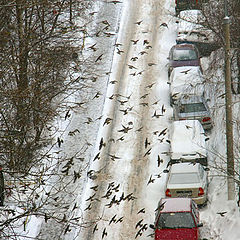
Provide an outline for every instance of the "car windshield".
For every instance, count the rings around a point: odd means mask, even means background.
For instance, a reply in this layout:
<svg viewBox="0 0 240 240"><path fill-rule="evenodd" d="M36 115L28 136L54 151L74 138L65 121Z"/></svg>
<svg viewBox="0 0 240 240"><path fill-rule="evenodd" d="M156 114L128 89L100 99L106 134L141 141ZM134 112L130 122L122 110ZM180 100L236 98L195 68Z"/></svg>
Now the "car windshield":
<svg viewBox="0 0 240 240"><path fill-rule="evenodd" d="M180 108L180 113L185 113L198 112L202 112L206 111L206 108L204 104L202 103L192 103L190 104L182 104Z"/></svg>
<svg viewBox="0 0 240 240"><path fill-rule="evenodd" d="M199 177L197 173L174 173L170 175L169 183L172 184L186 184L199 183Z"/></svg>
<svg viewBox="0 0 240 240"><path fill-rule="evenodd" d="M195 227L195 224L192 216L190 212L178 212L174 213L161 213L158 221L157 228L160 229L164 229L169 228L173 229L182 228L191 228Z"/></svg>
<svg viewBox="0 0 240 240"><path fill-rule="evenodd" d="M173 53L173 59L174 61L195 60L197 59L197 55L195 51L194 50L180 49L181 50L177 49L179 50L174 50Z"/></svg>

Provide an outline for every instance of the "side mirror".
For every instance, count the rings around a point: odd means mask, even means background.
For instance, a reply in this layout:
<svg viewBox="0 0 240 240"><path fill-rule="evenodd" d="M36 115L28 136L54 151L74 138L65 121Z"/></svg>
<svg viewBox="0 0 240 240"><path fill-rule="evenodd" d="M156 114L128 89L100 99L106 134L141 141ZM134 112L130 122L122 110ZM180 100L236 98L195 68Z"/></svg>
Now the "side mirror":
<svg viewBox="0 0 240 240"><path fill-rule="evenodd" d="M148 226L152 229L156 229L155 228L153 224L151 224Z"/></svg>
<svg viewBox="0 0 240 240"><path fill-rule="evenodd" d="M203 169L206 171L210 171L211 170L207 167Z"/></svg>
<svg viewBox="0 0 240 240"><path fill-rule="evenodd" d="M197 227L203 227L203 223L199 223L198 225L197 223Z"/></svg>
<svg viewBox="0 0 240 240"><path fill-rule="evenodd" d="M206 140L204 141L207 141L211 138L208 137L204 139Z"/></svg>
<svg viewBox="0 0 240 240"><path fill-rule="evenodd" d="M177 25L179 22L177 19L176 21Z"/></svg>
<svg viewBox="0 0 240 240"><path fill-rule="evenodd" d="M163 173L169 173L169 171L170 170L167 169L163 170Z"/></svg>

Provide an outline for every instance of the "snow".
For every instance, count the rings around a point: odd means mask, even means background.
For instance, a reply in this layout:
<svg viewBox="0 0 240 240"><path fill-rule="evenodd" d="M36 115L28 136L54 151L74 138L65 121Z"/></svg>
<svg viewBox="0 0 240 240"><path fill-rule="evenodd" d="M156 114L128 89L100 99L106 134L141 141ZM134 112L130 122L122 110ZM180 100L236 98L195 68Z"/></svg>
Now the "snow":
<svg viewBox="0 0 240 240"><path fill-rule="evenodd" d="M178 99L181 95L181 93L188 94L193 94L201 96L204 92L204 86L203 88L204 79L202 75L199 67L191 66L183 66L185 67L180 67L174 68L170 76L170 94L173 98L174 100Z"/></svg>
<svg viewBox="0 0 240 240"><path fill-rule="evenodd" d="M65 200L70 206L66 213L68 217L80 217L79 224L71 227L71 231L63 235L61 226L49 221L45 224L42 217L30 217L26 225L25 237L21 237L22 240L37 237L41 230L42 239L86 240L91 239L135 239L136 235L140 229L135 228L136 223L143 218L143 224L150 224L154 222L155 210L160 198L164 197L164 191L167 174L163 172L169 160L169 130L171 126L172 109L169 103L169 89L167 73L167 58L170 48L175 44L176 34L176 25L174 16L174 1L136 0L126 0L119 4L106 6L104 2L96 1L94 5L103 19L110 18L113 22L111 31L116 34L106 41L102 37L100 41L101 47L99 54L104 51L107 60L95 70L102 76L101 81L97 82L92 91L84 93L91 95L91 99L84 110L79 109L72 113L71 119L64 122L60 116L57 122L59 131L64 140L62 156L76 156L87 160L75 162L74 166L77 170L81 166L85 169L80 180L74 186L68 185L72 193L72 197L66 196ZM239 210L235 201L227 201L227 193L226 178L218 173L213 163L221 160L219 156L225 156L225 137L223 127L223 109L216 107L215 112L215 125L210 135L209 148L210 152L209 199L207 206L200 210L200 218L205 226L200 230L203 238L218 240L240 240L240 225ZM154 233L149 227L138 239L145 239ZM83 123L89 117L95 119L102 117L89 126ZM116 43L122 43L119 49L125 51L121 54L117 54L117 48L112 47ZM72 101L81 102L82 95L75 95L71 97ZM85 200L96 193L95 197L100 200L90 202ZM76 213L69 212L76 201L78 206ZM101 97L97 99L92 99L96 91L101 91ZM71 137L68 133L78 129L81 133ZM88 47L96 41L90 38L85 41ZM144 40L148 40L152 48L147 49ZM106 145L99 150L101 138ZM111 119L109 124L104 124L107 118ZM160 26L163 22L167 23L168 27ZM131 57L138 57L137 61L132 61ZM110 71L110 75L106 76L103 72ZM90 187L98 186L96 192ZM226 212L223 217L217 212ZM112 80L117 80L116 84L110 84ZM110 224L110 220L115 216L114 222ZM132 40L140 40L134 45ZM134 24L139 21L143 21L140 25ZM103 197L108 191L110 196ZM93 159L99 152L99 158ZM137 213L144 208L145 212ZM149 63L157 64L149 67ZM128 65L135 66L131 70ZM55 146L54 151L60 150ZM119 110L126 110L126 114ZM105 230L107 235L102 236ZM236 113L240 110L236 107ZM91 210L85 210L90 206ZM158 156L161 161L157 162Z"/></svg>
<svg viewBox="0 0 240 240"><path fill-rule="evenodd" d="M183 121L174 121L171 128L171 146L170 150L171 158L174 159L181 159L179 158L188 159L192 159L202 157L206 157L207 155L207 148L206 148L204 132L200 122L197 120L185 120Z"/></svg>

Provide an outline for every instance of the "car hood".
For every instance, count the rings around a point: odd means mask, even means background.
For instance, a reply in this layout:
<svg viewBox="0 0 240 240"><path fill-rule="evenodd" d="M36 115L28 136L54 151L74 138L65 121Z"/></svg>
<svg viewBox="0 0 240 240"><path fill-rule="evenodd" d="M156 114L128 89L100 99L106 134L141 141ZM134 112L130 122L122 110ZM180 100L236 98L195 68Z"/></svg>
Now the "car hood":
<svg viewBox="0 0 240 240"><path fill-rule="evenodd" d="M155 234L155 240L197 240L197 228L191 228L189 229L186 228L182 229L156 229Z"/></svg>

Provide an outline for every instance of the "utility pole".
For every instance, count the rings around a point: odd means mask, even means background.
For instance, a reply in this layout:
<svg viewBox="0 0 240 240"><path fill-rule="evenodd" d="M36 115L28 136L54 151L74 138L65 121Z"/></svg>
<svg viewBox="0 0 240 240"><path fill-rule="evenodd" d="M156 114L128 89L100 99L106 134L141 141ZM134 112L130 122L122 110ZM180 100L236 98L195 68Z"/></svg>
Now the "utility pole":
<svg viewBox="0 0 240 240"><path fill-rule="evenodd" d="M226 130L227 152L227 178L228 196L228 200L234 200L235 198L235 193L234 172L234 164L233 143L233 132L232 111L232 102L231 81L231 76L230 55L230 20L228 15L227 6L227 0L224 0L225 10L225 16L223 21L224 25L225 35L225 94L226 116Z"/></svg>

